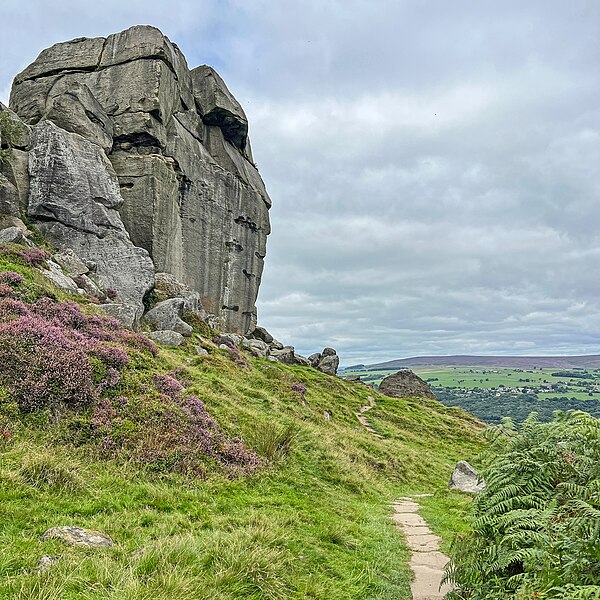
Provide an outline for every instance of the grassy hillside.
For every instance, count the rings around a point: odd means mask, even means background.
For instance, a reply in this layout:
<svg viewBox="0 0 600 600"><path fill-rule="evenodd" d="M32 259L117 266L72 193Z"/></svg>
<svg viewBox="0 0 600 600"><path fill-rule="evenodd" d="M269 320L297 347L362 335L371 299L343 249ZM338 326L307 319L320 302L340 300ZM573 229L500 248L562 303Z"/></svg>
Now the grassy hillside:
<svg viewBox="0 0 600 600"><path fill-rule="evenodd" d="M454 463L478 452L477 423L465 413L430 400L385 398L363 385L328 376L307 367L287 366L218 349L197 331L186 347L160 350L155 357L140 339L116 332L109 341L96 341L107 334L99 320L93 329L82 319L78 330L97 337L86 345L95 387L85 402L65 393L59 379L51 379L55 396L41 394L31 376L32 396L18 381L4 377L0 398L0 598L23 599L290 599L409 599L406 547L389 519L391 500L410 492L440 492L426 503L435 528L446 536L459 522L464 501L443 491ZM65 301L27 261L5 247L0 270L21 274L24 281L9 281L0 302L0 350L28 361L34 360L5 334L8 326L19 333L14 301L34 306L30 322L56 312L54 323L71 324L77 311L71 307L68 321L58 303ZM58 541L39 542L39 537L49 526L74 525L104 531L116 541L112 549L71 548ZM382 437L366 432L354 415L372 394L378 405L367 414L371 425ZM41 555L61 556L48 570L37 572ZM197 356L193 344L202 344L210 355ZM33 362L38 377L44 377L44 363ZM94 308L82 303L80 310L93 316ZM64 387L73 382L65 374ZM75 390L87 382L76 380Z"/></svg>

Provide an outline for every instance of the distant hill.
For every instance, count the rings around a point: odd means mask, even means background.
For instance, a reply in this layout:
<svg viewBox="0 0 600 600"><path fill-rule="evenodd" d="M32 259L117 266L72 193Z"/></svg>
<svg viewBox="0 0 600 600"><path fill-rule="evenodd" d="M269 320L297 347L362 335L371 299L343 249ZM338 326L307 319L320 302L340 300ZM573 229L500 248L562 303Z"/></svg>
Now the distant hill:
<svg viewBox="0 0 600 600"><path fill-rule="evenodd" d="M405 358L365 366L366 369L400 369L415 366L439 365L450 366L480 366L530 369L534 367L543 368L572 369L577 368L600 369L600 355L568 356L485 356L456 355L452 356L429 356Z"/></svg>

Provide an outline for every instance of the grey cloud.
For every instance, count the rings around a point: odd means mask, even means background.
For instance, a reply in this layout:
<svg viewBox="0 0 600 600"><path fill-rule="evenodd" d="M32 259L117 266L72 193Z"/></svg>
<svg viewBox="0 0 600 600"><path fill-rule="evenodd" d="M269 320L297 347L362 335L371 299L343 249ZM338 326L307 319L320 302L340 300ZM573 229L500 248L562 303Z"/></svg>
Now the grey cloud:
<svg viewBox="0 0 600 600"><path fill-rule="evenodd" d="M600 80L597 67L600 57L600 4L584 0L480 1L316 0L288 1L258 0L102 3L4 1L0 9L0 98L6 98L11 77L50 43L82 35L104 35L142 21L159 27L181 46L191 65L210 63L220 71L249 114L254 154L274 201L267 262L259 300L259 318L275 335L307 354L327 344L337 347L345 364L432 353L600 353L599 225L600 219Z"/></svg>

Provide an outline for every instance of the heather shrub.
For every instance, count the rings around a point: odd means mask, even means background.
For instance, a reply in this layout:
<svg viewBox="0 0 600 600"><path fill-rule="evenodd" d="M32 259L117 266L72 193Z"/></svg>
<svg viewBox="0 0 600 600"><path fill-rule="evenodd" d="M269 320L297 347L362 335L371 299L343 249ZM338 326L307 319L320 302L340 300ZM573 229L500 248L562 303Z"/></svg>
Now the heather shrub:
<svg viewBox="0 0 600 600"><path fill-rule="evenodd" d="M180 384L174 385L175 379L167 375L153 377L163 391L149 390L145 396L130 398L119 396L115 398L102 398L95 403L92 416L92 435L102 452L108 455L125 454L133 461L157 471L173 471L203 477L209 462L219 465L232 474L251 473L260 466L261 461L255 453L247 449L239 439L229 440L222 433L216 421L208 412L203 402L195 396L182 396ZM169 394L164 393L165 385Z"/></svg>
<svg viewBox="0 0 600 600"><path fill-rule="evenodd" d="M29 412L44 408L56 409L67 406L80 408L91 405L106 388L114 387L119 381L118 370L127 365L129 360L126 345L141 345L138 338L121 328L116 320L100 315L87 315L73 302L58 303L48 298L42 298L31 305L6 297L0 300L0 383L11 395L22 411Z"/></svg>

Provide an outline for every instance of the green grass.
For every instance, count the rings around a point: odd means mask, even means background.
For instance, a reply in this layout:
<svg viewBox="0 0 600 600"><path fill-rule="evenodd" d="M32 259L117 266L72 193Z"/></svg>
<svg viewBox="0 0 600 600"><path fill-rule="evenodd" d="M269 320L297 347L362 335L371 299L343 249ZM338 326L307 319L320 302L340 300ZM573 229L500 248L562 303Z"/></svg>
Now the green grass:
<svg viewBox="0 0 600 600"><path fill-rule="evenodd" d="M466 500L443 491L456 460L471 458L481 447L475 420L460 410L426 399L396 399L384 397L363 385L331 377L307 367L294 367L251 358L251 370L237 367L226 352L211 347L209 357L196 356L192 339L186 347L161 351L158 357L136 367L145 372L163 373L183 364L190 393L198 395L229 437L241 437L272 463L251 477L231 478L215 467L203 480L146 470L123 459L101 460L93 443L79 445L65 436L66 426L60 419L46 419L36 414L25 417L2 411L11 404L0 399L0 424L8 423L12 438L0 445L0 599L218 600L245 599L401 600L410 598L408 556L404 541L390 519L391 503L400 496L436 491L434 498L423 499L424 514L447 541L464 526L460 519ZM96 550L66 547L58 541L39 542L40 536L48 527L69 524L103 531L115 539L115 548ZM366 416L381 439L364 430L354 415L372 394L378 404ZM43 574L36 567L42 554L62 557ZM22 268L35 290L47 284L29 269ZM305 401L291 388L296 381L306 387ZM67 422L84 421L84 415L63 416Z"/></svg>

